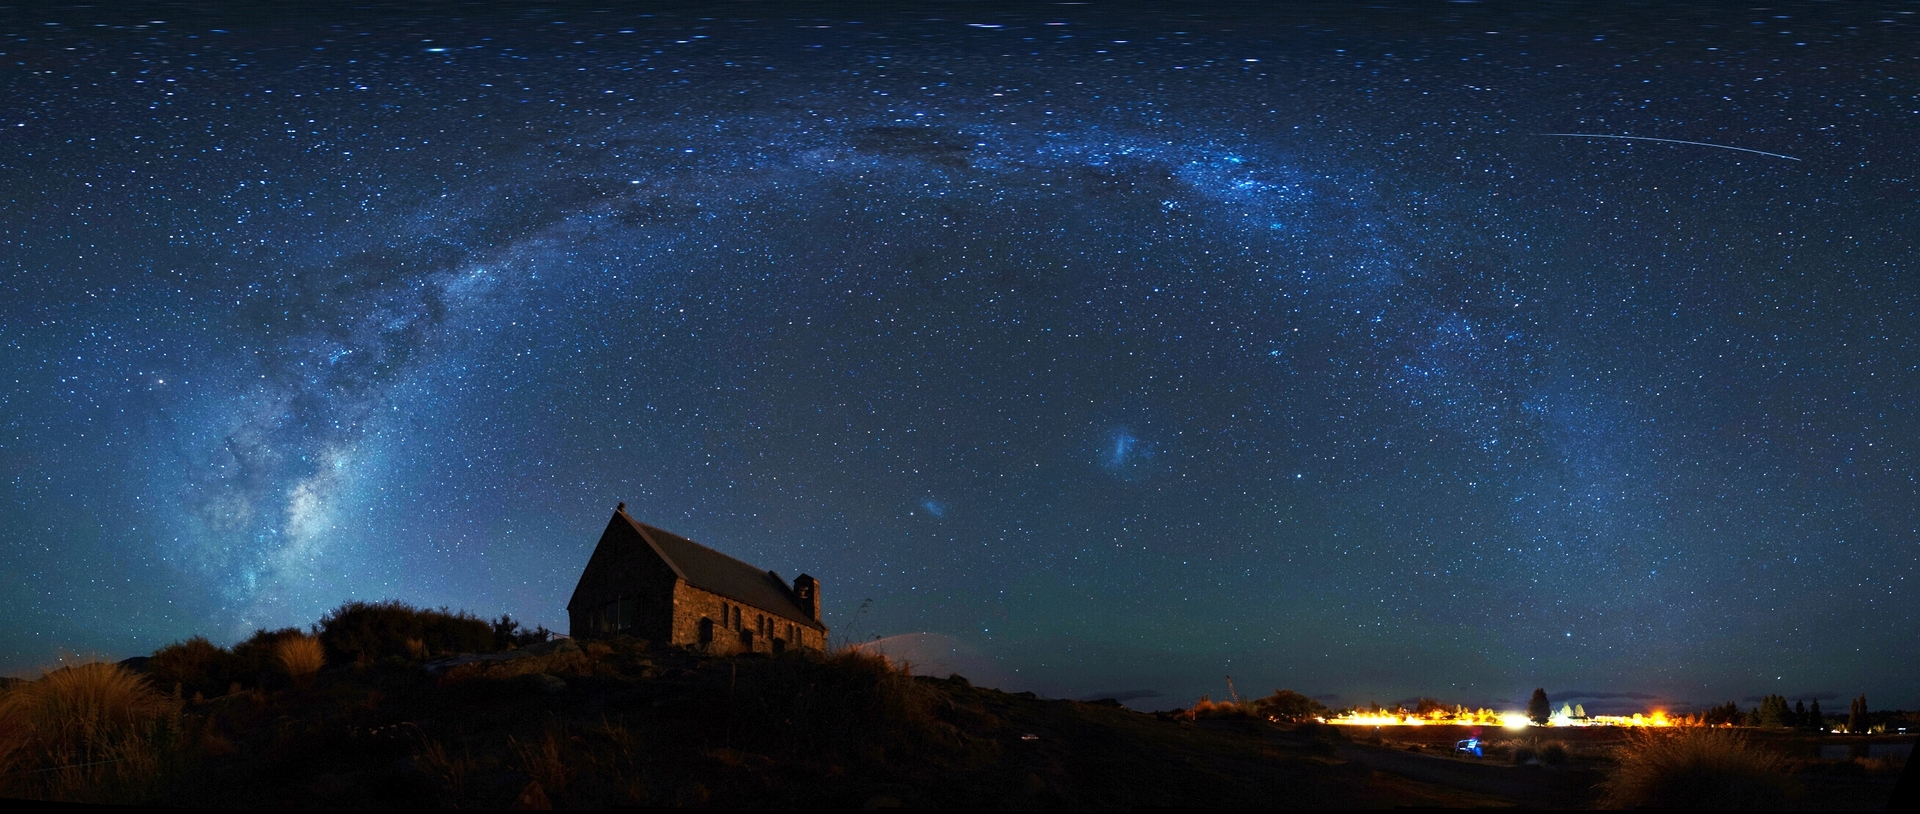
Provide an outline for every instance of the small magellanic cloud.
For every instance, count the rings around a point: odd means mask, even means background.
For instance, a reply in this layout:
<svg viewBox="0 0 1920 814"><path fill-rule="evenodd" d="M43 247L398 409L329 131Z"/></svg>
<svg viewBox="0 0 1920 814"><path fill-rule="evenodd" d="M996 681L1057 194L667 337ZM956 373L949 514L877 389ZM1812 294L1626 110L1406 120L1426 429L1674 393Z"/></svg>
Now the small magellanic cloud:
<svg viewBox="0 0 1920 814"><path fill-rule="evenodd" d="M946 506L937 500L931 499L926 499L921 502L920 506L928 513L937 518L944 517L946 510Z"/></svg>

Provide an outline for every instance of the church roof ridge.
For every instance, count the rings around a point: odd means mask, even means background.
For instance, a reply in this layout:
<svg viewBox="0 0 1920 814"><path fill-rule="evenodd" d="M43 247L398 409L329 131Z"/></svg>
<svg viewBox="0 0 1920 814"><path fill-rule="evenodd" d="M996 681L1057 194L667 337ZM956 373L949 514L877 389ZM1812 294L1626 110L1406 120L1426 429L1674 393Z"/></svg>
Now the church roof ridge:
<svg viewBox="0 0 1920 814"><path fill-rule="evenodd" d="M817 629L825 630L822 622L807 615L792 594L792 590L771 571L753 565L669 531L638 521L625 511L624 505L615 511L617 516L627 521L637 533L681 579L694 586Z"/></svg>

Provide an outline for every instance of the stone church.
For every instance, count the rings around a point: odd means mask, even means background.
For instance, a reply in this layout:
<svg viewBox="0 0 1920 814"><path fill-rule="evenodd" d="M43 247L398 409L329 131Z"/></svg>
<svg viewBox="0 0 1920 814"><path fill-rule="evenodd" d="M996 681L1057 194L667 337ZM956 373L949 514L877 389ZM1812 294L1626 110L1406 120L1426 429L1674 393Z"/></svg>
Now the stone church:
<svg viewBox="0 0 1920 814"><path fill-rule="evenodd" d="M820 620L819 582L806 574L798 575L790 585L773 571L763 570L679 536L634 520L621 502L595 548L567 606L571 636L582 638L619 634L633 635L659 646L683 646L718 655L752 652L778 654L794 648L824 650L828 629Z"/></svg>

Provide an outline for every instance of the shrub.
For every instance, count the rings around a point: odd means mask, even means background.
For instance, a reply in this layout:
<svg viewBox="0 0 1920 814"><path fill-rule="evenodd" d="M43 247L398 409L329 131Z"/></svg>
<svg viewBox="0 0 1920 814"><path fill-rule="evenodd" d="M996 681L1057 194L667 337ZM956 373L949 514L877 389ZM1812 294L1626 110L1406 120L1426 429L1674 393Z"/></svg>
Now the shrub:
<svg viewBox="0 0 1920 814"><path fill-rule="evenodd" d="M1616 808L1780 808L1799 792L1788 774L1791 768L1788 757L1756 745L1734 731L1704 727L1687 727L1664 731L1648 729L1630 733L1628 744L1620 749L1617 768L1601 785L1603 805Z"/></svg>
<svg viewBox="0 0 1920 814"><path fill-rule="evenodd" d="M935 693L881 655L848 648L826 655L793 653L780 658L733 661L727 706L753 725L741 729L766 739L761 748L807 753L825 750L847 754L864 751L877 758L890 748L944 744L957 738L953 728L934 717Z"/></svg>
<svg viewBox="0 0 1920 814"><path fill-rule="evenodd" d="M247 640L237 643L232 647L234 684L251 684L258 687L276 679L285 672L278 658L280 642L293 638L301 638L307 635L297 628L290 627L272 631L260 630Z"/></svg>
<svg viewBox="0 0 1920 814"><path fill-rule="evenodd" d="M1534 747L1525 744L1515 746L1512 751L1511 760L1513 764L1517 766L1525 764L1535 759L1538 755Z"/></svg>
<svg viewBox="0 0 1920 814"><path fill-rule="evenodd" d="M1568 762L1569 756L1569 751L1566 743L1555 741L1547 744L1541 748L1538 757L1543 764L1550 766L1561 766Z"/></svg>
<svg viewBox="0 0 1920 814"><path fill-rule="evenodd" d="M520 623L512 619L510 615L503 614L500 618L492 623L495 650L503 650L514 647L522 647L550 641L554 633L540 625L530 631L523 628Z"/></svg>
<svg viewBox="0 0 1920 814"><path fill-rule="evenodd" d="M324 650L318 638L307 636L293 636L279 640L275 647L276 660L288 675L297 678L306 677L318 672L324 665Z"/></svg>
<svg viewBox="0 0 1920 814"><path fill-rule="evenodd" d="M418 640L426 651L438 653L459 652L478 653L493 652L497 649L494 625L464 612L418 609L398 601L377 603L348 602L321 620L319 637L329 659L337 663L376 661L392 657L412 658L418 646L409 648L409 640Z"/></svg>
<svg viewBox="0 0 1920 814"><path fill-rule="evenodd" d="M158 776L165 750L178 738L178 706L174 700L155 691L143 677L117 664L89 663L54 670L32 682L16 686L0 698L0 796L79 801L108 802L137 798L143 786Z"/></svg>
<svg viewBox="0 0 1920 814"><path fill-rule="evenodd" d="M157 687L168 688L179 685L184 693L214 695L223 692L234 678L238 664L234 654L213 644L203 636L196 636L187 640L167 645L154 653L146 667Z"/></svg>

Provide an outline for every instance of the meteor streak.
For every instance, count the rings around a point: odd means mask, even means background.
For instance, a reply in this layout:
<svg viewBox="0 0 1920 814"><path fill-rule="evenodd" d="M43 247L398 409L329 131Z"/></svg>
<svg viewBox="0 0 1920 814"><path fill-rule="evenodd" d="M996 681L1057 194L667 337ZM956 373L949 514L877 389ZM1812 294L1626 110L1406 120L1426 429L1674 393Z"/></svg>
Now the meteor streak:
<svg viewBox="0 0 1920 814"><path fill-rule="evenodd" d="M1621 135L1574 133L1537 133L1536 136L1590 138L1647 141L1702 146L1751 153L1794 161L1802 161L1798 158L1780 154L1739 147L1694 141L1652 137Z"/></svg>

